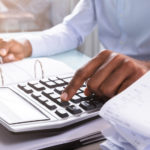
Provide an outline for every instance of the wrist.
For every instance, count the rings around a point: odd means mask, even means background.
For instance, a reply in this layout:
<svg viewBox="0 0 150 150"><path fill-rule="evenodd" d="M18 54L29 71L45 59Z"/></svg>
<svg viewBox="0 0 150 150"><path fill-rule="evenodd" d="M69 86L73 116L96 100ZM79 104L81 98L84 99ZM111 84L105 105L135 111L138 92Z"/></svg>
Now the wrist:
<svg viewBox="0 0 150 150"><path fill-rule="evenodd" d="M25 39L23 42L24 48L24 57L30 57L32 53L32 48L31 44L29 40Z"/></svg>
<svg viewBox="0 0 150 150"><path fill-rule="evenodd" d="M147 71L150 70L150 61L140 61L140 63L138 64L140 64L144 67L145 67Z"/></svg>

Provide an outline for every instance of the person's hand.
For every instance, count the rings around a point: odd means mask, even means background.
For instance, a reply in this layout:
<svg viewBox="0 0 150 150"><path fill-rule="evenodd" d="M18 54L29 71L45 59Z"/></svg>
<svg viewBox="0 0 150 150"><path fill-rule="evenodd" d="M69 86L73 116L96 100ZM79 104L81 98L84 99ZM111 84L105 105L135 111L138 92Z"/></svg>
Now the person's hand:
<svg viewBox="0 0 150 150"><path fill-rule="evenodd" d="M100 53L94 58L90 61L84 66L77 71L71 81L65 89L61 95L61 99L66 101L71 99L72 97L84 82L86 81L87 85L85 92L86 95L89 95L90 93L94 93L99 96L105 96L110 98L119 93L122 91L147 72L150 68L150 62L146 62L137 60L124 55L115 53L109 50L105 50Z"/></svg>
<svg viewBox="0 0 150 150"><path fill-rule="evenodd" d="M30 42L28 40L24 39L17 40L11 39L13 40L8 40L0 39L0 56L2 57L3 63L4 63L20 60L26 57L29 57L30 56L32 52L32 48Z"/></svg>

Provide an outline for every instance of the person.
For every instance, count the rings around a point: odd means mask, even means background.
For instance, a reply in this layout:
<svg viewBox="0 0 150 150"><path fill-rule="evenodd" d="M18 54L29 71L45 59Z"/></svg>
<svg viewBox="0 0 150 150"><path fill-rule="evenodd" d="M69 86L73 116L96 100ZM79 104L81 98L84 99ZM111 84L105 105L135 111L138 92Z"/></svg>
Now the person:
<svg viewBox="0 0 150 150"><path fill-rule="evenodd" d="M86 81L87 85L85 92L86 95L93 93L93 92L100 96L112 97L126 88L143 75L150 70L150 61L149 63L150 56L150 29L150 21L148 18L150 11L149 7L150 5L150 1L144 0L128 0L124 1L120 0L119 1L113 0L80 0L76 7L73 11L71 15L67 16L62 23L50 29L44 31L38 36L27 37L24 39L5 41L4 39L0 39L0 55L3 59L4 62L9 62L19 60L31 56L47 56L68 50L73 49L80 45L84 40L85 36L89 34L97 24L99 31L99 38L101 42L107 50L101 52L84 66L79 69L75 74L73 78L62 94L61 97L62 100L69 100L76 92L81 85Z"/></svg>

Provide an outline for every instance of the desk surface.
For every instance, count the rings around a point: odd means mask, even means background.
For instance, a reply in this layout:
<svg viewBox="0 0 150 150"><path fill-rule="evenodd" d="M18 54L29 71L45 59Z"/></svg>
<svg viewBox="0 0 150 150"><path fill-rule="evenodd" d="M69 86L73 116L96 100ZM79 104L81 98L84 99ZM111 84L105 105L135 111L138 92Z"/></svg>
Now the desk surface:
<svg viewBox="0 0 150 150"><path fill-rule="evenodd" d="M71 50L69 51L68 51L64 53L59 54L51 56L50 58L52 58L56 60L62 61L63 62L69 66L73 69L75 69L75 70L82 66L83 65L91 59L87 56L76 50Z"/></svg>

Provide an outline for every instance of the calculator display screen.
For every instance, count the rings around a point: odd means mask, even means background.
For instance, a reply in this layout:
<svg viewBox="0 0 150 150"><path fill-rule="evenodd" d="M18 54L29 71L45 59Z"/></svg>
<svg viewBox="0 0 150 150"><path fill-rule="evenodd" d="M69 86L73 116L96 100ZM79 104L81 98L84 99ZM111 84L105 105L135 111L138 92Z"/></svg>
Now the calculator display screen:
<svg viewBox="0 0 150 150"><path fill-rule="evenodd" d="M7 88L0 88L0 118L9 124L19 123L26 122L36 121L47 120L48 118L37 109L29 103L27 102L21 97L11 90Z"/></svg>

